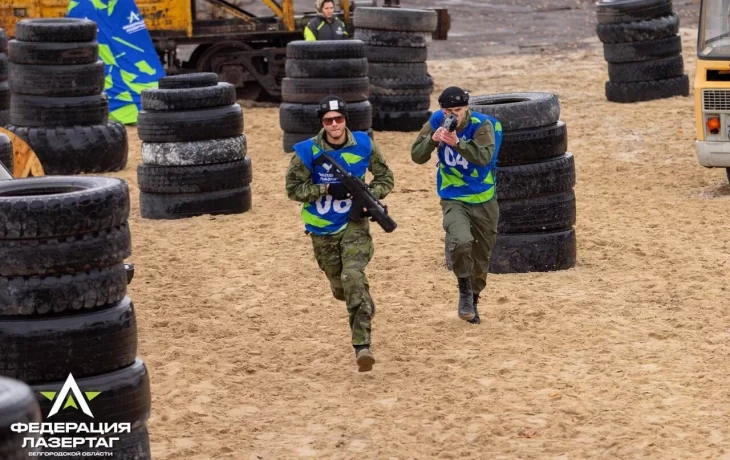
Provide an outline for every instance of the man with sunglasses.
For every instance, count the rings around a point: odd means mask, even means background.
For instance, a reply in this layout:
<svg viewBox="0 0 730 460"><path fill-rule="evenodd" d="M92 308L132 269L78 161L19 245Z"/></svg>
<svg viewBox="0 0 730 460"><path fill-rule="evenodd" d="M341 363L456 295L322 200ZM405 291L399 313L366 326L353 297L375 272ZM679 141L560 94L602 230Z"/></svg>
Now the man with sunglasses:
<svg viewBox="0 0 730 460"><path fill-rule="evenodd" d="M322 100L318 106L317 115L323 128L317 136L297 144L286 174L286 191L290 199L304 203L301 212L307 234L311 236L315 258L320 268L327 276L333 296L346 303L356 361L360 372L371 370L375 360L370 348L371 340L371 320L376 309L371 296L365 270L374 253L366 210L354 206L352 198L346 188L328 171L320 153L323 151L352 175L365 180L366 170L374 174L369 186L380 200L388 195L394 186L394 177L378 147L365 132L351 132L347 127L347 103L338 97L331 96Z"/></svg>
<svg viewBox="0 0 730 460"><path fill-rule="evenodd" d="M446 249L451 255L453 271L457 277L459 294L458 313L460 318L474 324L481 324L477 306L480 294L486 286L491 251L495 244L499 212L496 195L496 162L502 138L502 127L498 120L490 116L470 111L468 107L469 95L462 88L450 87L445 89L438 99L441 110L435 111L428 122L426 122L412 146L411 157L416 164L425 164L430 160L433 150L437 148L437 192L440 198L443 217L443 227L446 233ZM456 128L453 132L443 128L444 121L451 115L456 116Z"/></svg>

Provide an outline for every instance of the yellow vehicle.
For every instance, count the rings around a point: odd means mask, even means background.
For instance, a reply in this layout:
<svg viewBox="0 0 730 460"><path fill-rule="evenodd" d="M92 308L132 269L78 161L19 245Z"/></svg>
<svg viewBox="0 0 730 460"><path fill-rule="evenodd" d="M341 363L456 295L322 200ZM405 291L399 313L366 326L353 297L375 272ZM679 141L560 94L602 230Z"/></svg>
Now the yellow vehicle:
<svg viewBox="0 0 730 460"><path fill-rule="evenodd" d="M697 60L695 82L695 106L697 135L696 150L699 164L706 167L725 167L730 181L730 0L702 0L701 5L698 38Z"/></svg>
<svg viewBox="0 0 730 460"><path fill-rule="evenodd" d="M280 85L285 73L286 46L288 42L302 39L304 26L316 13L305 13L295 17L293 0L260 0L274 13L269 16L256 16L226 0L205 0L210 6L228 13L233 19L197 19L195 0L135 0L147 26L161 60L169 75L190 72L214 72L219 74L222 81L233 83L239 90L239 97L247 99L278 99L280 95ZM27 18L65 17L70 0L0 0L0 26L10 38L14 37L15 22ZM340 10L337 14L350 28L353 3L349 0L339 0ZM194 50L185 63L178 60L178 47L182 45L194 45ZM303 0L313 8L315 0Z"/></svg>

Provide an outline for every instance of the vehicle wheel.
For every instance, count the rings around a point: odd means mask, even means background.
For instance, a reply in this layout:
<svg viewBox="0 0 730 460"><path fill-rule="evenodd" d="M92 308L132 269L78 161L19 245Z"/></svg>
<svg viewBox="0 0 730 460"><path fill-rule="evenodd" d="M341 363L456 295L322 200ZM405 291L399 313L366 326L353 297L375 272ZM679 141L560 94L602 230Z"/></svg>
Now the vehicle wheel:
<svg viewBox="0 0 730 460"><path fill-rule="evenodd" d="M563 155L567 150L568 140L566 124L560 120L557 124L534 128L529 128L504 132L501 146L498 152L498 167L510 166L537 162Z"/></svg>
<svg viewBox="0 0 730 460"><path fill-rule="evenodd" d="M174 111L191 110L229 106L236 103L236 94L235 87L228 83L219 83L214 86L199 88L167 89L159 89L153 88L144 90L141 95L141 100L142 110L151 111Z"/></svg>
<svg viewBox="0 0 730 460"><path fill-rule="evenodd" d="M596 7L597 19L599 24L610 24L634 22L672 14L672 0L599 0Z"/></svg>
<svg viewBox="0 0 730 460"><path fill-rule="evenodd" d="M0 458L7 460L23 460L31 457L30 453L35 451L29 447L22 447L26 444L25 437L36 438L40 435L28 433L14 433L11 428L16 423L26 424L33 423L39 423L43 420L41 410L31 387L21 381L5 377L0 377Z"/></svg>
<svg viewBox="0 0 730 460"><path fill-rule="evenodd" d="M574 229L564 230L565 231L546 233L518 234L497 234L496 242L491 255L489 272L495 274L541 272L564 270L574 267L576 263L576 234Z"/></svg>
<svg viewBox="0 0 730 460"><path fill-rule="evenodd" d="M241 160L223 163L204 165L180 166L159 166L142 164L138 165L138 180L139 190L147 193L170 194L193 193L202 193L241 188L250 184L251 180L251 161L249 156Z"/></svg>
<svg viewBox="0 0 730 460"><path fill-rule="evenodd" d="M575 186L576 179L574 158L572 153L568 152L561 156L540 162L497 168L497 193L498 199L512 200L523 199L569 191Z"/></svg>
<svg viewBox="0 0 730 460"><path fill-rule="evenodd" d="M21 127L37 128L44 127L67 127L99 125L107 123L109 106L107 96L104 92L98 95L75 97L56 97L13 94L10 106L10 120L13 125Z"/></svg>
<svg viewBox="0 0 730 460"><path fill-rule="evenodd" d="M128 297L108 307L86 312L77 312L72 315L49 315L39 317L3 319L0 323L0 335L5 353L0 354L0 374L32 384L51 382L63 380L71 373L77 378L82 378L118 370L134 363L137 351L137 325L132 301Z"/></svg>
<svg viewBox="0 0 730 460"><path fill-rule="evenodd" d="M653 60L681 54L682 50L681 36L673 36L664 39L627 43L603 44L604 56L607 63L618 63L635 62Z"/></svg>
<svg viewBox="0 0 730 460"><path fill-rule="evenodd" d="M105 81L105 65L101 60L91 64L65 65L37 65L10 63L10 77L8 81L14 97L18 95L26 95L56 97L75 97L99 95L104 89Z"/></svg>
<svg viewBox="0 0 730 460"><path fill-rule="evenodd" d="M73 18L44 18L40 19L25 19L16 23L15 34L15 39L22 41L35 42L86 42L95 41L97 37L97 24L93 21L87 19Z"/></svg>
<svg viewBox="0 0 730 460"><path fill-rule="evenodd" d="M689 94L689 80L687 74L682 76L673 78L659 80L618 83L607 81L605 85L605 92L608 101L620 103L628 103L655 100L677 96L687 97Z"/></svg>
<svg viewBox="0 0 730 460"><path fill-rule="evenodd" d="M199 141L239 136L243 133L244 125L243 111L237 103L224 107L205 109L165 112L158 112L140 111L138 117L138 135L141 141L154 143L161 142L176 142Z"/></svg>
<svg viewBox="0 0 730 460"><path fill-rule="evenodd" d="M184 74L163 77L159 81L159 89L181 89L198 88L216 86L218 83L218 75L214 73L201 71L200 73Z"/></svg>
<svg viewBox="0 0 730 460"><path fill-rule="evenodd" d="M309 104L317 104L324 98L330 95L335 94L347 102L358 102L367 100L369 96L369 78L367 76L356 78L306 78L284 78L282 81L282 100L285 102Z"/></svg>
<svg viewBox="0 0 730 460"><path fill-rule="evenodd" d="M365 45L361 41L355 40L321 41L308 41L298 40L287 44L286 51L288 59L304 59L308 60L329 59L358 59L366 57L365 50Z"/></svg>
<svg viewBox="0 0 730 460"><path fill-rule="evenodd" d="M354 25L356 29L375 29L410 32L423 32L432 33L436 30L438 23L438 17L436 12L432 10L427 10L403 8L384 8L360 7L354 17Z"/></svg>
<svg viewBox="0 0 730 460"><path fill-rule="evenodd" d="M10 61L17 64L38 65L71 65L92 64L98 61L99 57L98 50L98 45L97 41L83 42L55 43L49 42L30 42L15 40L11 40L8 44L8 54Z"/></svg>
<svg viewBox="0 0 730 460"><path fill-rule="evenodd" d="M114 121L105 124L85 126L62 127L52 128L30 128L8 125L7 129L29 144L40 160L46 175L70 175L82 173L112 172L122 170L126 167L128 159L128 141L126 127L121 123Z"/></svg>
<svg viewBox="0 0 730 460"><path fill-rule="evenodd" d="M96 232L115 227L127 222L130 212L129 186L124 180L110 177L79 176L69 177L46 176L13 181L0 181L0 240L10 240L45 239L68 237ZM61 208L63 212L63 219L59 216Z"/></svg>
<svg viewBox="0 0 730 460"><path fill-rule="evenodd" d="M155 143L141 142L141 149L143 164L165 166L199 165L221 163L243 159L247 152L247 141L245 135L194 142L181 142Z"/></svg>
<svg viewBox="0 0 730 460"><path fill-rule="evenodd" d="M670 15L657 18L634 22L615 24L598 24L596 27L597 36L602 43L607 43L611 44L657 40L674 36L678 34L680 22L679 16L674 12Z"/></svg>
<svg viewBox="0 0 730 460"><path fill-rule="evenodd" d="M637 62L619 63L621 64L608 63L608 70L609 80L613 83L622 83L642 81L661 80L673 78L681 76L684 71L684 64L682 55L665 58Z"/></svg>
<svg viewBox="0 0 730 460"><path fill-rule="evenodd" d="M140 192L140 213L143 218L150 219L177 219L203 215L237 214L246 212L251 208L252 202L251 190L250 185L237 189L221 190L216 192L181 194L157 194Z"/></svg>

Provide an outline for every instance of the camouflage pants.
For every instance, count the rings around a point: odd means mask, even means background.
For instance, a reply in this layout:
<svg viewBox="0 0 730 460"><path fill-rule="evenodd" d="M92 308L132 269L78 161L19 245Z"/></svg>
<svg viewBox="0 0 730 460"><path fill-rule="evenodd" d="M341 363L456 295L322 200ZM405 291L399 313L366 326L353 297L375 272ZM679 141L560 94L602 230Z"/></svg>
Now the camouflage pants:
<svg viewBox="0 0 730 460"><path fill-rule="evenodd" d="M346 302L352 336L352 345L369 345L371 336L371 321L374 310L374 305L369 290L369 284L364 270L374 254L373 242L369 230L369 222L366 218L357 222L350 221L345 230L337 234L322 236L311 234L314 254L320 269L324 271L329 280L332 293L335 298Z"/></svg>
<svg viewBox="0 0 730 460"><path fill-rule="evenodd" d="M480 204L471 204L453 200L441 200L443 216L443 227L446 232L446 244L447 260L450 255L452 270L458 278L472 277L472 292L478 294L486 287L486 283L492 249L495 245L499 215L499 209L496 198Z"/></svg>

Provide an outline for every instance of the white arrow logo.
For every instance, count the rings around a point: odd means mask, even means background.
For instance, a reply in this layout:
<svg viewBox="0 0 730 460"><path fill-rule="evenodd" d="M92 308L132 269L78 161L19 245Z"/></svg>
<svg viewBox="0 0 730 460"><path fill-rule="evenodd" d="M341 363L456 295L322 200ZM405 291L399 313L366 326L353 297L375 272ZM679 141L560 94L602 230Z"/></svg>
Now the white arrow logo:
<svg viewBox="0 0 730 460"><path fill-rule="evenodd" d="M51 410L47 416L50 417L58 413L62 405L67 398L69 392L72 392L74 401L79 405L81 410L87 415L93 418L94 417L83 395L73 377L70 373L54 403ZM69 404L73 405L73 401Z"/></svg>

